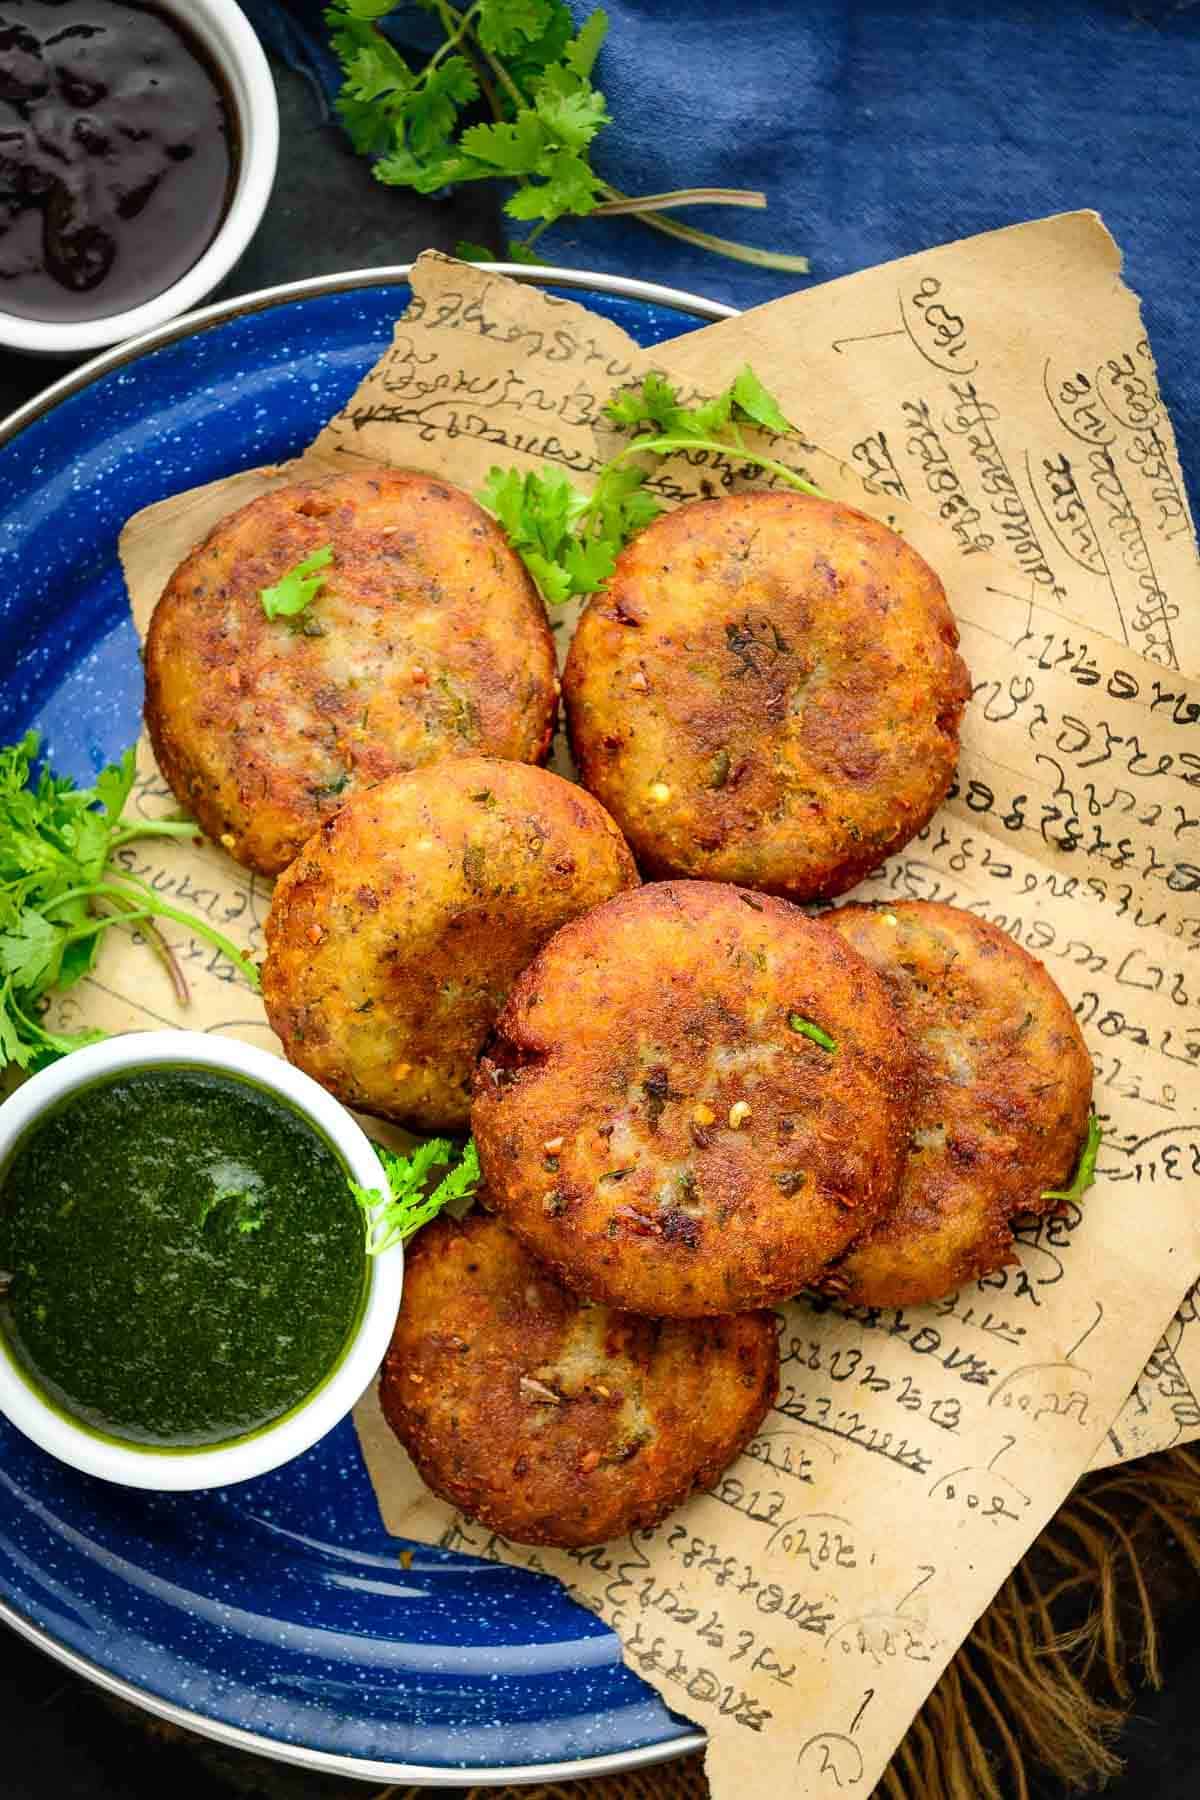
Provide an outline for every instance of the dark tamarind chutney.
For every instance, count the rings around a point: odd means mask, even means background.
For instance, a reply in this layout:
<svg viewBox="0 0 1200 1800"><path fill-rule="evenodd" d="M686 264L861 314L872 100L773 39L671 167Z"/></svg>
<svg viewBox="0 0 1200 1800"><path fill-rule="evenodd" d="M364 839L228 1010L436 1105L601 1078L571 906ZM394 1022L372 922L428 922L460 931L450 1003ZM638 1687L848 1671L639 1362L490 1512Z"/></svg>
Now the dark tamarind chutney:
<svg viewBox="0 0 1200 1800"><path fill-rule="evenodd" d="M237 161L233 109L209 55L175 18L130 0L0 0L0 310L42 321L79 322L116 314L155 297L183 276L213 240L229 203Z"/></svg>

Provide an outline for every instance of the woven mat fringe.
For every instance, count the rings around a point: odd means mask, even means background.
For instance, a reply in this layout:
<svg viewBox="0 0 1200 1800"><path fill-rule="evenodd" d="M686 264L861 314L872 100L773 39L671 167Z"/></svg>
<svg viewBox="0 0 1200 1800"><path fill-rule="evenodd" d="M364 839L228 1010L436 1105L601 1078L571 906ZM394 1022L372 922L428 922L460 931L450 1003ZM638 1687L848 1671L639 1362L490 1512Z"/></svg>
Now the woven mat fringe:
<svg viewBox="0 0 1200 1800"><path fill-rule="evenodd" d="M1033 1772L1051 1775L1070 1790L1095 1786L1121 1771L1114 1747L1139 1685L1162 1686L1160 1610L1169 1591L1175 1603L1200 1596L1200 1455L1178 1449L1085 1479L1015 1569L935 1687L876 1789L877 1800L1029 1800ZM469 1800L707 1800L701 1755L618 1776L535 1787L471 1788ZM343 1783L229 1753L201 1739L189 1744L236 1792L274 1800L413 1800L426 1790ZM146 1720L147 1729L175 1740L184 1735Z"/></svg>

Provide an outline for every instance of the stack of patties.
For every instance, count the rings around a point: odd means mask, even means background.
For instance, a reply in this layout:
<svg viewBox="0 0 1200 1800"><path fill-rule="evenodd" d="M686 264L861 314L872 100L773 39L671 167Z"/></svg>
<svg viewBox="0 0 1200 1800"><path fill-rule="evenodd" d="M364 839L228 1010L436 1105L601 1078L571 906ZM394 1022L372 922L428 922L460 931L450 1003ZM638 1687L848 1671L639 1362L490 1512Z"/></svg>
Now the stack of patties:
<svg viewBox="0 0 1200 1800"><path fill-rule="evenodd" d="M1012 1259L1012 1219L1057 1204L1087 1129L1092 1069L1071 1010L1041 965L984 920L942 905L847 906L812 919L794 903L838 897L921 830L948 791L969 682L941 582L896 534L853 510L789 493L753 493L681 506L640 533L583 614L564 672L568 727L586 791L540 768L556 710L550 639L536 592L493 521L449 485L398 470L372 469L271 494L222 524L173 577L154 618L147 650L148 720L165 774L205 827L245 863L281 875L267 921L263 995L286 1054L347 1104L423 1131L474 1131L485 1179L479 1210L429 1226L411 1243L401 1316L381 1382L382 1407L432 1489L507 1538L580 1546L646 1527L720 1474L756 1433L777 1392L777 1304L808 1288L871 1306L930 1301ZM268 616L263 589L327 547L319 592L292 612Z"/></svg>
<svg viewBox="0 0 1200 1800"><path fill-rule="evenodd" d="M640 535L583 617L566 665L567 716L582 776L622 826L643 870L739 880L671 880L628 891L562 927L516 980L478 1067L472 1122L494 1220L440 1225L415 1243L402 1318L381 1385L384 1410L431 1488L514 1540L580 1545L655 1521L691 1489L710 1483L759 1425L776 1387L769 1307L811 1287L871 1305L931 1301L1013 1259L1012 1219L1053 1206L1082 1149L1092 1069L1071 1010L1043 968L994 926L946 906L846 907L813 921L785 898L833 898L923 827L952 780L967 677L940 582L896 535L848 510L777 494L684 506Z"/></svg>

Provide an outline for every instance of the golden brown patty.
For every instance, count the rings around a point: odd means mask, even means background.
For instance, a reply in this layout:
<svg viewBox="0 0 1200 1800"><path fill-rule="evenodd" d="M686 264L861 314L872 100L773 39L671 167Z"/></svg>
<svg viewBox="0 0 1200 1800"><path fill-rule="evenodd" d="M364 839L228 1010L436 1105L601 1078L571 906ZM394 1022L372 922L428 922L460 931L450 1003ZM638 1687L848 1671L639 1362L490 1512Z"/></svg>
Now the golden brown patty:
<svg viewBox="0 0 1200 1800"><path fill-rule="evenodd" d="M912 1141L895 1209L857 1243L820 1285L852 1303L908 1306L939 1298L1013 1259L1010 1221L1018 1214L1045 1211L1044 1190L1061 1189L1073 1173L1087 1126L1093 1068L1072 1010L1044 967L1000 929L962 910L941 903L907 902L874 907L848 906L825 915L825 922L882 975L905 1022L916 1057Z"/></svg>
<svg viewBox="0 0 1200 1800"><path fill-rule="evenodd" d="M672 1316L710 1314L774 1303L793 1294L882 1214L895 1195L907 1129L907 1046L881 980L837 936L784 902L715 884L670 882L626 893L560 931L515 984L479 1069L472 1122L492 1201L534 1251L580 1294L634 1311ZM801 1028L807 1022L829 1035L836 1047L826 1050Z"/></svg>
<svg viewBox="0 0 1200 1800"><path fill-rule="evenodd" d="M573 749L583 780L620 822L645 874L687 875L737 882L795 899L841 894L911 838L928 820L948 789L956 764L959 719L970 688L954 622L938 577L904 541L881 524L844 506L795 494L758 492L680 506L642 531L620 556L615 573L582 615L564 671L564 694Z"/></svg>
<svg viewBox="0 0 1200 1800"><path fill-rule="evenodd" d="M515 977L559 926L638 880L631 856L616 826L596 801L576 786L541 768L480 758L458 758L395 778L355 796L308 844L277 884L267 920L263 991L269 1019L288 1057L348 1104L431 1131L467 1126L474 1061Z"/></svg>
<svg viewBox="0 0 1200 1800"><path fill-rule="evenodd" d="M694 1489L709 1487L751 1438L775 1398L778 1370L777 1333L772 1315L760 1312L692 1321L655 1320L584 1304L553 1277L500 1221L476 1212L459 1224L443 1217L416 1237L408 1254L402 1309L380 1383L382 1410L432 1490L512 1541L569 1547L600 1543L655 1524Z"/></svg>
<svg viewBox="0 0 1200 1800"><path fill-rule="evenodd" d="M436 478L370 465L349 474L278 489L225 518L176 571L156 606L146 645L146 720L159 765L182 805L241 862L268 875L288 866L312 832L353 794L393 774L458 754L488 754L534 762L548 750L556 709L555 658L543 607L527 574L497 525L465 494ZM334 549L324 586L299 615L268 620L259 593L326 544Z"/></svg>

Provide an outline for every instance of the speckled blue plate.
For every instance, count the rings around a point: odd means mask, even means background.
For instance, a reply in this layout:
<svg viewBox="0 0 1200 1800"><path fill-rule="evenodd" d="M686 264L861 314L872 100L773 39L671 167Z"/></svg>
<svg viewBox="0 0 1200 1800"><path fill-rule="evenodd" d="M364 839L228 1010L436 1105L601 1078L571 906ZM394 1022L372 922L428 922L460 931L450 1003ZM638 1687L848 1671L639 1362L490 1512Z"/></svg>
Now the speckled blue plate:
<svg viewBox="0 0 1200 1800"><path fill-rule="evenodd" d="M176 1722L252 1750L347 1775L437 1786L597 1774L679 1754L702 1740L623 1665L616 1637L545 1578L400 1541L385 1534L350 1422L282 1471L232 1490L180 1496L145 1495L112 1487L60 1466L0 1419L0 1618L103 1686ZM297 453L345 399L385 346L407 299L406 270L388 268L293 285L209 308L91 362L0 426L0 743L33 724L43 731L53 766L84 780L138 735L142 690L140 666L116 551L120 526L138 508L190 486ZM727 309L670 290L570 271L507 271L569 292L649 345L724 315Z"/></svg>

